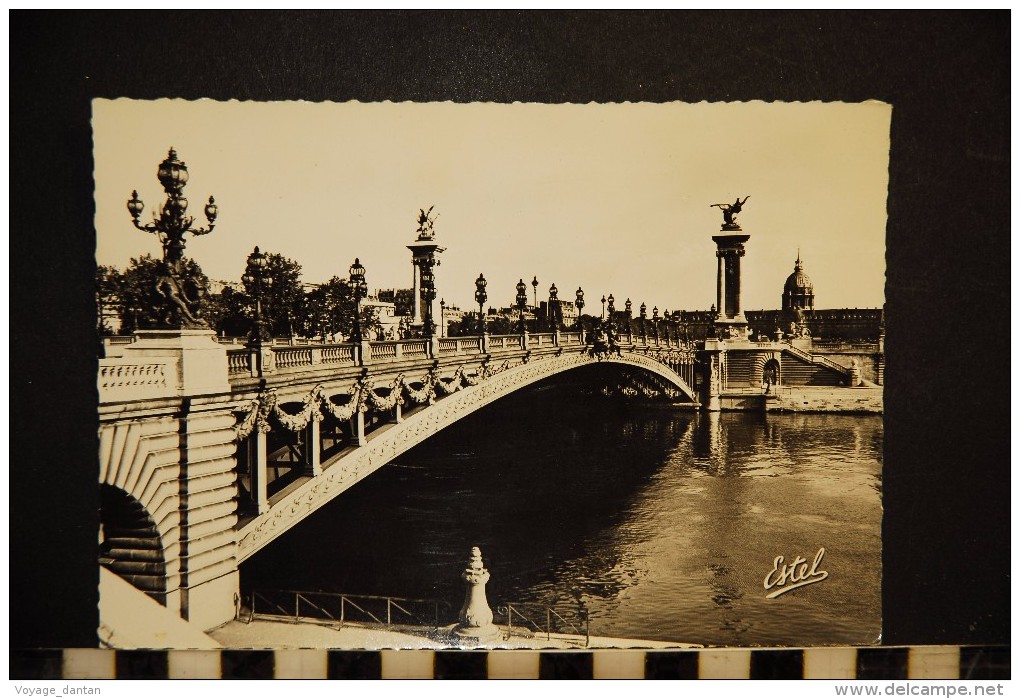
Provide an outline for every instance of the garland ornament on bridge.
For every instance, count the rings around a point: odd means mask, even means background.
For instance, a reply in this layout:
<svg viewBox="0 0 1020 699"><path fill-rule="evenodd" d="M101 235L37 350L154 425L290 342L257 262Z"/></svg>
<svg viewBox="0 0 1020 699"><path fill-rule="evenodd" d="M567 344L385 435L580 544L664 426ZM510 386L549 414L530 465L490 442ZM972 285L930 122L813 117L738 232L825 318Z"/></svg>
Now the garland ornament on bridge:
<svg viewBox="0 0 1020 699"><path fill-rule="evenodd" d="M357 412L364 412L368 409L364 381L360 380L355 382L346 394L350 399L341 405L334 402L321 385L315 385L300 402L301 408L295 413L289 413L282 408L276 390L271 388L248 403L245 414L235 429L237 439L242 440L251 435L256 427L259 432L266 433L271 431L270 418L274 418L283 428L294 432L304 429L312 419L317 422L322 420L324 411L339 422L350 420Z"/></svg>
<svg viewBox="0 0 1020 699"><path fill-rule="evenodd" d="M213 230L218 211L214 198L210 196L204 212L209 224L208 228L193 228L194 217L187 216L188 201L182 193L189 178L187 165L178 159L175 151L171 146L167 158L159 165L157 176L167 196L158 217L154 216L152 223L141 224L139 218L145 207L136 189L126 204L135 227L144 232L157 235L163 247L163 258L159 265L159 274L155 286L163 308L159 309L160 327L164 329L206 329L209 325L200 317L202 298L206 292L197 278L185 278L182 267L185 245L185 234L190 233L194 236L206 235Z"/></svg>
<svg viewBox="0 0 1020 699"><path fill-rule="evenodd" d="M320 422L326 413L339 422L350 420L359 412L387 412L411 402L416 405L430 404L435 398L449 396L465 388L477 386L486 380L507 371L527 365L533 360L528 352L516 364L507 359L496 367L492 367L487 357L475 371L467 371L461 363L450 376L439 376L435 366L418 381L407 381L402 373L385 385L379 386L368 377L357 379L346 393L329 394L321 384L316 385L299 401L286 401L300 404L296 413L285 410L275 389L269 389L252 400L239 412L244 413L235 429L237 440L244 440L257 429L261 434L270 432L274 423L293 433L305 429L311 421ZM672 349L647 349L642 353L629 354L630 362L642 357L675 369L681 365L694 362L695 354L692 346ZM349 400L338 404L333 399L346 396ZM589 353L583 353L578 359L591 360ZM649 392L641 391L641 395L650 396ZM630 396L639 395L633 392L624 393Z"/></svg>

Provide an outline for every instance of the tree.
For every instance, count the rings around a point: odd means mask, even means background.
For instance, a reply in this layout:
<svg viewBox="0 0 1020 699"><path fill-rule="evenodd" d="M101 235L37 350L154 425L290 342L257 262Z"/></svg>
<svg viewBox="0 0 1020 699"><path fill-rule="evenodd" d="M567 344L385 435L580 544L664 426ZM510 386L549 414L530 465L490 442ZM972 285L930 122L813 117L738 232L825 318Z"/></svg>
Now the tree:
<svg viewBox="0 0 1020 699"><path fill-rule="evenodd" d="M345 338L352 332L352 315L354 307L353 295L349 282L337 276L335 276L306 295L302 326L307 335L326 337L337 336Z"/></svg>
<svg viewBox="0 0 1020 699"><path fill-rule="evenodd" d="M266 269L263 275L273 280L271 286L263 285L261 289L261 299L262 319L271 335L275 337L290 336L300 331L305 315L305 296L301 283L301 266L296 262L277 253L266 253ZM251 298L255 290L245 283L245 294Z"/></svg>
<svg viewBox="0 0 1020 699"><path fill-rule="evenodd" d="M209 296L207 300L207 309L204 314L213 329L219 334L230 337L240 337L248 335L253 330L253 316L252 299L246 294L227 286L218 294Z"/></svg>
<svg viewBox="0 0 1020 699"><path fill-rule="evenodd" d="M160 276L159 268L162 261L147 254L139 258L132 258L128 266L120 277L119 293L122 318L121 333L128 334L140 329L156 328L160 326L166 301L157 288L157 281ZM203 290L208 289L208 280L197 263L188 257L181 260L181 275L182 281L195 285Z"/></svg>
<svg viewBox="0 0 1020 699"><path fill-rule="evenodd" d="M513 320L504 315L489 315L486 320L486 330L489 335L507 335L519 333L519 321L515 319Z"/></svg>
<svg viewBox="0 0 1020 699"><path fill-rule="evenodd" d="M98 316L97 325L99 335L103 337L113 335L114 331L110 321L110 314L119 310L122 317L120 290L121 291L122 276L115 266L99 265L96 271L96 296Z"/></svg>

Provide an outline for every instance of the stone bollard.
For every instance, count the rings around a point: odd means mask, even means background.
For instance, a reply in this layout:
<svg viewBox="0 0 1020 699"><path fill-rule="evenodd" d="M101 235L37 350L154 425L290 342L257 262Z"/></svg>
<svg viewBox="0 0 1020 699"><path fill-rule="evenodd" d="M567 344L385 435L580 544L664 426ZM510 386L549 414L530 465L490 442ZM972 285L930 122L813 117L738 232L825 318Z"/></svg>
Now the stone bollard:
<svg viewBox="0 0 1020 699"><path fill-rule="evenodd" d="M485 586L490 577L489 573L483 566L480 549L473 546L468 566L462 573L462 577L467 584L465 600L459 616L459 623L454 630L455 636L468 642L481 642L495 639L499 634L499 629L492 623L493 614L488 605L485 592Z"/></svg>
<svg viewBox="0 0 1020 699"><path fill-rule="evenodd" d="M851 387L859 387L862 383L862 379L861 370L857 363L857 359L852 359L850 369L849 367L850 376L850 380L849 382Z"/></svg>

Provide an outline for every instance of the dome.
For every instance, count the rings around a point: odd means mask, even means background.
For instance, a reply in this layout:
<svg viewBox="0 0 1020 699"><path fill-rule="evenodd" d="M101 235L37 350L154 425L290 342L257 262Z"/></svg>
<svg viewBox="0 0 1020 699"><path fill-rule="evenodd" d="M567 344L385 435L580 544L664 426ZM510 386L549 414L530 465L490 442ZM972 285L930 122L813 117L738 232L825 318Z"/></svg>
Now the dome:
<svg viewBox="0 0 1020 699"><path fill-rule="evenodd" d="M813 284L809 276L803 270L802 262L798 256L795 266L795 270L787 279L784 286L784 291L788 291L794 293L813 293Z"/></svg>
<svg viewBox="0 0 1020 699"><path fill-rule="evenodd" d="M784 311L796 309L813 309L814 303L813 283L810 278L803 270L803 265L798 251L794 272L788 277L785 283L782 298L782 307Z"/></svg>

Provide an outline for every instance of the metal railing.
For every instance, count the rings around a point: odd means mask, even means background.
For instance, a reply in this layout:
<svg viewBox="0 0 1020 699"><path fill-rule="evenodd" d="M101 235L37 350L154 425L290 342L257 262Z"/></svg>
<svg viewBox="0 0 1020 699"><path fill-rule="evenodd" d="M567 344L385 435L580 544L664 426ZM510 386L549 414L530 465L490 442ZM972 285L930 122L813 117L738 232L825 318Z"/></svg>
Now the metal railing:
<svg viewBox="0 0 1020 699"><path fill-rule="evenodd" d="M348 623L363 624L376 624L389 627L398 626L416 626L438 628L451 610L449 603L438 600L325 592L285 590L253 590L250 597L249 622L257 615L320 620L336 624L341 627Z"/></svg>
<svg viewBox="0 0 1020 699"><path fill-rule="evenodd" d="M573 611L565 607L556 607L540 604L514 602L499 606L496 611L507 627L507 641L514 634L515 621L518 628L534 634L546 634L546 639L551 640L552 633L584 636L586 648L590 643L590 614L583 604Z"/></svg>

